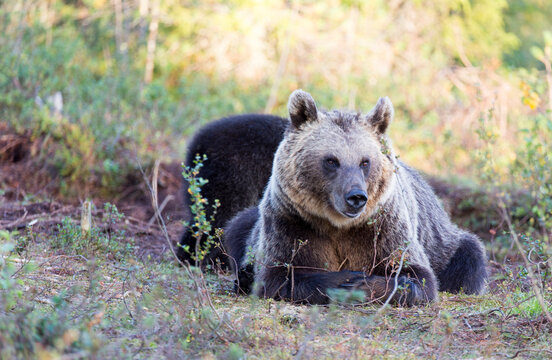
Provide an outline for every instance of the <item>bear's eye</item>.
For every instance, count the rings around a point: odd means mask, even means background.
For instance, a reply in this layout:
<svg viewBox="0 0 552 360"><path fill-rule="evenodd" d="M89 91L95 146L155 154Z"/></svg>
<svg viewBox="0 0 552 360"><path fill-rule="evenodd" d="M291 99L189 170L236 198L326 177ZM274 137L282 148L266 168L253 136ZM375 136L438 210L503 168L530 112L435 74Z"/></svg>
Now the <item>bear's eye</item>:
<svg viewBox="0 0 552 360"><path fill-rule="evenodd" d="M368 168L370 165L370 161L368 160L363 160L360 165L361 168Z"/></svg>
<svg viewBox="0 0 552 360"><path fill-rule="evenodd" d="M329 158L325 159L325 165L331 168L335 168L339 167L339 161L335 158Z"/></svg>

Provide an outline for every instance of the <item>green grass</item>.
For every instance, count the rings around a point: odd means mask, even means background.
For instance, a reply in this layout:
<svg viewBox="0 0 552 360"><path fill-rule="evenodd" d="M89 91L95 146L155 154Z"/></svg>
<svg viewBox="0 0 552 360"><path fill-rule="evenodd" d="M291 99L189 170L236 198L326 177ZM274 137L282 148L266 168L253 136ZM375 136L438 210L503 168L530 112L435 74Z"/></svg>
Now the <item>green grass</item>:
<svg viewBox="0 0 552 360"><path fill-rule="evenodd" d="M510 298L506 299L512 308L512 313L520 315L527 317L537 317L543 314L543 309L540 303L537 298L533 295L523 292L518 289L517 288ZM552 306L548 305L547 309L549 312L552 311Z"/></svg>

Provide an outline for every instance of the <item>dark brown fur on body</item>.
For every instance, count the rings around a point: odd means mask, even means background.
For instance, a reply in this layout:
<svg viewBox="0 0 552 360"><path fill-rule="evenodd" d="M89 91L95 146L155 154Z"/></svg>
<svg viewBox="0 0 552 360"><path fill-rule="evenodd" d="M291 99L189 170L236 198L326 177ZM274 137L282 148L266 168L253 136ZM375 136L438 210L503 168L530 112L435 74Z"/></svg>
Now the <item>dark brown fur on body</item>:
<svg viewBox="0 0 552 360"><path fill-rule="evenodd" d="M273 156L290 122L286 119L269 115L249 114L229 117L212 122L200 129L189 143L185 165L192 168L197 154L208 156L197 176L209 180L201 189L202 196L212 205L217 198L220 202L220 206L217 210L213 227L222 228L229 219L245 208L258 204L270 175ZM177 249L177 254L181 261L187 261L193 264L196 244L197 239L192 234L196 229L185 228ZM207 257L203 260L202 265L219 261L223 267L228 266L228 258L220 248L217 246L211 249ZM189 193L184 191L184 204L189 210L191 203ZM212 215L212 207L207 206L207 218ZM200 246L205 246L205 238L200 240ZM183 246L187 246L190 251L184 251ZM186 221L192 222L191 214ZM183 187L187 190L187 184Z"/></svg>
<svg viewBox="0 0 552 360"><path fill-rule="evenodd" d="M369 298L384 301L390 296L396 282L401 285L391 301L408 305L427 303L437 298L437 289L455 292L482 293L486 277L484 249L477 238L453 225L431 189L418 174L395 158L385 132L393 116L393 107L385 97L366 115L336 111L324 112L318 111L311 95L297 90L291 95L289 105L291 124L275 155L271 176L258 210L253 208L240 213L227 225L224 244L236 261L239 286L245 293L251 290L253 278L258 296L310 303L325 303L329 301L328 290L336 288L364 290ZM406 251L404 264L397 279L396 274L402 251Z"/></svg>

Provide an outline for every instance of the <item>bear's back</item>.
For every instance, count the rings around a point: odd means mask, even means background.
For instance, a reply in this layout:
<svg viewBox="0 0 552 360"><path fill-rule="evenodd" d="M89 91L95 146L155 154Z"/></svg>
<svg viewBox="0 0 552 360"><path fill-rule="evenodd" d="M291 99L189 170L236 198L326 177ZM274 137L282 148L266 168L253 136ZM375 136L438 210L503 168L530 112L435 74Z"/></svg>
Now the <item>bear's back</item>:
<svg viewBox="0 0 552 360"><path fill-rule="evenodd" d="M215 219L217 227L223 227L224 223L239 211L249 206L256 205L260 198L270 175L274 154L289 125L289 120L277 116L258 114L247 114L223 118L210 123L205 126L193 137L188 147L186 164L192 164L197 154L205 154L207 158L198 176L209 180L203 187L202 194L212 205L215 199L219 200L221 204Z"/></svg>

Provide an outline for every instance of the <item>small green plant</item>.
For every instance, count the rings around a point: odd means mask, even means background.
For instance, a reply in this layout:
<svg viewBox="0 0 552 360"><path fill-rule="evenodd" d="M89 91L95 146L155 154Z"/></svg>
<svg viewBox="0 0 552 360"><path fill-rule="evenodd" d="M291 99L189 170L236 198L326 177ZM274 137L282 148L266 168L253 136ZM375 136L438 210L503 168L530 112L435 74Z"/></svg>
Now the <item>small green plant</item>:
<svg viewBox="0 0 552 360"><path fill-rule="evenodd" d="M539 316L543 314L543 310L541 305L536 296L527 293L517 288L511 294L511 296L507 297L505 301L505 305L507 308L511 308L512 313L521 315L530 318ZM548 305L548 311L552 311L552 305Z"/></svg>
<svg viewBox="0 0 552 360"><path fill-rule="evenodd" d="M526 192L527 196L523 197L523 201L513 207L512 212L517 220L515 226L518 230L520 238L527 252L527 257L539 281L544 288L550 287L552 280L552 239L550 230L552 226L552 174L550 170L552 166L552 144L549 140L552 136L552 111L535 113L527 123L527 127L521 130L522 140L516 152L516 158L510 169L512 182L517 184ZM536 94L528 84L523 84L525 96L523 101L532 94ZM538 94L532 97L539 98ZM552 82L547 85L552 87Z"/></svg>
<svg viewBox="0 0 552 360"><path fill-rule="evenodd" d="M57 225L58 234L52 238L51 245L52 249L58 249L70 254L86 254L88 247L88 237L82 236L81 231L77 224L69 217L63 217L61 224Z"/></svg>
<svg viewBox="0 0 552 360"><path fill-rule="evenodd" d="M33 230L33 226L31 225L27 225L25 231L25 233L20 235L17 231L15 234L20 236L15 237L17 238L16 242L15 251L20 255L22 255L27 249L28 251L29 246L34 240L36 235Z"/></svg>
<svg viewBox="0 0 552 360"><path fill-rule="evenodd" d="M480 148L475 153L475 163L479 170L479 176L482 183L488 188L493 188L500 185L499 173L496 172L495 151L494 147L495 147L498 136L495 124L493 123L494 109L489 109L488 114L480 114L479 121L479 126L475 131L481 143Z"/></svg>
<svg viewBox="0 0 552 360"><path fill-rule="evenodd" d="M19 279L14 278L13 275L17 270L14 262L13 261L13 257L15 245L10 242L1 241L0 244L0 304L2 304L2 311L8 311L14 308L23 294L23 287L22 289L23 282ZM0 234L4 239L8 239L5 233Z"/></svg>
<svg viewBox="0 0 552 360"><path fill-rule="evenodd" d="M184 250L191 254L196 266L197 266L203 261L214 246L219 246L222 233L222 229L214 229L212 225L214 221L217 210L221 203L216 198L211 208L212 210L210 216L208 214L209 201L201 196L201 188L209 181L198 176L201 168L207 159L206 155L201 156L197 154L194 160L194 166L190 168L183 165L183 170L182 174L185 180L188 184L188 191L191 201L190 210L193 216L192 222L184 222L184 226L191 232L196 242L195 249L191 249L186 245L183 246Z"/></svg>
<svg viewBox="0 0 552 360"><path fill-rule="evenodd" d="M367 299L366 293L361 290L356 290L334 289L328 289L328 295L333 303L340 304L358 304L365 303Z"/></svg>
<svg viewBox="0 0 552 360"><path fill-rule="evenodd" d="M62 291L48 299L51 308L38 306L30 302L25 291L25 284L22 275L28 274L36 270L36 266L31 262L21 266L15 257L16 253L14 244L0 239L0 315L0 358L4 359L13 358L32 358L40 353L45 358L58 358L63 354L72 354L81 353L79 357L92 355L99 350L100 339L92 328L96 323L93 319L98 306L91 295L87 302L71 305L67 300L78 289L72 288Z"/></svg>
<svg viewBox="0 0 552 360"><path fill-rule="evenodd" d="M224 358L230 360L237 360L244 359L245 357L245 353L244 351L239 345L235 344L230 344L228 350L225 354Z"/></svg>
<svg viewBox="0 0 552 360"><path fill-rule="evenodd" d="M58 234L52 238L51 244L52 248L60 250L68 254L74 254L86 256L89 254L107 254L108 257L122 260L132 253L134 246L132 240L127 240L123 229L117 229L117 225L122 222L124 215L119 212L115 205L107 203L104 206L104 217L105 229L93 224L89 232L83 232L81 228L74 220L69 217L63 218L61 224L57 226Z"/></svg>
<svg viewBox="0 0 552 360"><path fill-rule="evenodd" d="M104 215L105 221L108 227L104 233L104 236L99 237L100 243L100 247L104 251L113 253L117 259L124 259L134 251L134 245L132 239L127 240L125 229L117 229L117 225L121 223L124 219L124 214L120 213L114 204L106 203L104 206Z"/></svg>

